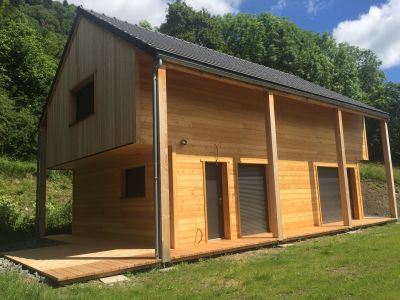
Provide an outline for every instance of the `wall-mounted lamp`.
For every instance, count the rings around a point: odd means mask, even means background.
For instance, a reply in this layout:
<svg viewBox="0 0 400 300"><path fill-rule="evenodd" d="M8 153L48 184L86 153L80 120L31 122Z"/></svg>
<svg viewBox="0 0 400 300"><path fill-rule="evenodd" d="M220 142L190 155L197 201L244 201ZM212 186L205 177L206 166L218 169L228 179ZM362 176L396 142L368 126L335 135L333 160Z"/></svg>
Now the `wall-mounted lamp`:
<svg viewBox="0 0 400 300"><path fill-rule="evenodd" d="M180 139L180 144L184 146L188 144L187 140L186 139L182 139L181 141Z"/></svg>

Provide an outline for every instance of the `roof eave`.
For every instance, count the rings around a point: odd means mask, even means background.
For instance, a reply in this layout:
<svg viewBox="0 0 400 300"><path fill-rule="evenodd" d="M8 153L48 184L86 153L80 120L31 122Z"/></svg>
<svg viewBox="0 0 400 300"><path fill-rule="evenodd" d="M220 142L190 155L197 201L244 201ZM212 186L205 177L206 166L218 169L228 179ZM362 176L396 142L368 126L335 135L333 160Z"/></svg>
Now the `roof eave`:
<svg viewBox="0 0 400 300"><path fill-rule="evenodd" d="M241 81L263 87L267 89L273 89L312 99L314 99L324 103L353 110L373 116L374 116L380 119L389 119L389 113L373 108L369 109L365 107L341 101L337 99L334 99L307 92L286 86L266 81L247 75L218 67L204 63L200 63L186 58L173 55L167 52L158 51L158 54L163 60L178 64L191 68L207 72L217 75Z"/></svg>

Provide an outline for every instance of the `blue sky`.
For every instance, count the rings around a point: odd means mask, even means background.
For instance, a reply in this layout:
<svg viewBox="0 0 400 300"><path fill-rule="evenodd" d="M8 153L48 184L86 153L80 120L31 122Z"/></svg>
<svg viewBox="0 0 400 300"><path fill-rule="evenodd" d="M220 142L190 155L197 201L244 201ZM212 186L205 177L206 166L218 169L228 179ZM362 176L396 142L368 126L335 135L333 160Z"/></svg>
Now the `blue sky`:
<svg viewBox="0 0 400 300"><path fill-rule="evenodd" d="M185 0L187 4L197 10L205 8L213 14L240 13L247 13L258 14L265 11L271 11L275 15L286 17L302 28L321 33L326 31L332 34L338 41L373 50L383 62L382 67L388 80L400 83L400 0ZM148 20L153 26L158 26L164 22L168 4L175 0L113 0L111 6L109 0L68 0L68 2L83 6L132 23L137 23L142 20Z"/></svg>
<svg viewBox="0 0 400 300"><path fill-rule="evenodd" d="M317 2L321 4L316 10L308 10L308 1L302 0L293 0L283 1L281 6L276 4L280 1L264 0L248 0L240 3L239 11L248 13L257 14L264 11L272 11L273 14L288 18L305 30L309 30L321 33L326 32L332 33L333 29L342 21L358 19L360 15L368 13L372 5L379 6L387 3L387 1L379 0L374 1L370 0L329 0ZM385 68L384 71L388 81L400 82L400 65L395 67Z"/></svg>

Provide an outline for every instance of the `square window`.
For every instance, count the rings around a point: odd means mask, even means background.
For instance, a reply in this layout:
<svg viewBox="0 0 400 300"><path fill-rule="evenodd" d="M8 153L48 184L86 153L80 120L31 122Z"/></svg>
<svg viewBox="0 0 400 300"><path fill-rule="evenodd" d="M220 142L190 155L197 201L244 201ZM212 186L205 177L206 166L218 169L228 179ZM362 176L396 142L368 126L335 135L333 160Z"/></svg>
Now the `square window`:
<svg viewBox="0 0 400 300"><path fill-rule="evenodd" d="M142 167L138 167L125 170L125 197L130 198L141 198L145 197L145 166L140 166Z"/></svg>

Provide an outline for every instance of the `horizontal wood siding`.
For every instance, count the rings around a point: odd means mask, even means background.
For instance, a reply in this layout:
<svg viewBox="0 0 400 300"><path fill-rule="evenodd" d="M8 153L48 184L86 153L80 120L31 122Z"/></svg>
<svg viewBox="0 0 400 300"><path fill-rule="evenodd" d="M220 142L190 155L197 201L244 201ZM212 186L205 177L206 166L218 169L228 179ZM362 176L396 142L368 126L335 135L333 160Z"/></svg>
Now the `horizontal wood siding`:
<svg viewBox="0 0 400 300"><path fill-rule="evenodd" d="M53 167L69 161L127 144L135 142L135 57L135 51L132 46L105 30L82 18L74 35L61 72L48 108L47 118L48 136L47 162L49 167ZM93 75L94 76L95 94L95 101L94 106L95 114L75 124L70 127L70 112L71 90L84 80Z"/></svg>
<svg viewBox="0 0 400 300"><path fill-rule="evenodd" d="M282 218L284 229L288 229L300 226L307 226L319 223L317 198L313 162L337 163L335 137L334 110L304 103L298 102L278 96L276 102L277 141L278 145L279 171L280 181ZM361 116L344 113L344 129L347 163L355 163L363 158L363 120Z"/></svg>
<svg viewBox="0 0 400 300"><path fill-rule="evenodd" d="M153 166L151 149L139 152L127 147L127 150L117 150L114 155L108 154L104 159L101 154L100 157L92 160L89 164L75 166L74 177L73 224L73 235L117 238L151 245L153 244L153 217ZM145 165L145 194L146 198L122 198L123 169Z"/></svg>
<svg viewBox="0 0 400 300"><path fill-rule="evenodd" d="M173 201L176 221L174 231L177 248L205 242L206 224L204 201L203 161L216 161L217 155L220 161L227 162L228 174L229 203L231 238L238 238L239 212L237 198L236 163L243 161L267 160L263 94L258 90L253 90L199 76L192 73L188 74L167 68L168 122L169 145L174 149L176 178ZM282 218L284 229L288 230L300 226L317 225L319 220L313 162L337 163L336 154L334 118L334 110L286 98L282 96L276 96L276 119ZM151 91L151 76L152 62L148 57L140 56L140 113L138 141L145 144L152 142ZM363 158L364 139L363 134L363 121L361 116L344 113L344 127L346 150L349 164ZM187 140L188 144L184 147L180 143L181 139Z"/></svg>

